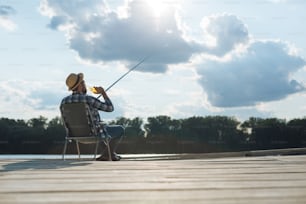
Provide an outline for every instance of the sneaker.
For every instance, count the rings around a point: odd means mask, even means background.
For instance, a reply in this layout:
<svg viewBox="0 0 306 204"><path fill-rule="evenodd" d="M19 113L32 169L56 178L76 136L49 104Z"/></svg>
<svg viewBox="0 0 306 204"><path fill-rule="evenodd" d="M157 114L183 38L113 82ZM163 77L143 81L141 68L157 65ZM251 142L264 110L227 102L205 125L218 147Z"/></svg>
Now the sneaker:
<svg viewBox="0 0 306 204"><path fill-rule="evenodd" d="M118 155L113 155L112 157L112 161L120 161L121 159L122 158Z"/></svg>
<svg viewBox="0 0 306 204"><path fill-rule="evenodd" d="M96 158L96 161L109 161L109 156L107 155L101 155L100 157ZM120 161L121 159L121 157L119 155L115 154L113 154L111 159L113 160L111 161Z"/></svg>
<svg viewBox="0 0 306 204"><path fill-rule="evenodd" d="M101 157L96 158L96 161L109 161L109 157L104 155L99 156Z"/></svg>
<svg viewBox="0 0 306 204"><path fill-rule="evenodd" d="M122 157L116 153L113 153L113 157L118 157L116 158L122 159Z"/></svg>

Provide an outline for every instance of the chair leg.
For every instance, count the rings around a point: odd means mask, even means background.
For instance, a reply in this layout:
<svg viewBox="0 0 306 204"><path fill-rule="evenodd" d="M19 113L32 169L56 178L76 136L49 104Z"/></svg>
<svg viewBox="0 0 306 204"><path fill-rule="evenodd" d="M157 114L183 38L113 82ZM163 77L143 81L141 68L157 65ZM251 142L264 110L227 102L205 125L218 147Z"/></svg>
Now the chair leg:
<svg viewBox="0 0 306 204"><path fill-rule="evenodd" d="M105 141L105 145L106 144L109 157L109 161L112 161L112 157L110 149L109 140L110 139L106 139Z"/></svg>
<svg viewBox="0 0 306 204"><path fill-rule="evenodd" d="M100 141L97 141L96 144L94 157L94 161L96 159L97 151L98 151L98 147L100 143Z"/></svg>
<svg viewBox="0 0 306 204"><path fill-rule="evenodd" d="M76 145L78 154L79 161L80 159L80 150L78 141L76 139L75 143L76 141Z"/></svg>
<svg viewBox="0 0 306 204"><path fill-rule="evenodd" d="M67 138L65 141L64 148L62 156L62 159L65 160L65 155L67 147Z"/></svg>

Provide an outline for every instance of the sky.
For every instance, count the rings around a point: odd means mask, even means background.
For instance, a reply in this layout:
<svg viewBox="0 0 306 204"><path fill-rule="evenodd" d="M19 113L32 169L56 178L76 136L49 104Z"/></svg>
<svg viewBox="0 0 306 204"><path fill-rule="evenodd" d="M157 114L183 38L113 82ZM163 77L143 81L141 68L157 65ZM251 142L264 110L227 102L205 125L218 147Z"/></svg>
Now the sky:
<svg viewBox="0 0 306 204"><path fill-rule="evenodd" d="M120 81L107 92L115 107L115 111L111 113L100 113L104 120L113 120L119 117L139 117L144 118L165 115L178 119L196 116L207 116L218 115L234 117L242 122L251 117L270 118L275 117L287 120L306 117L306 28L304 24L306 4L305 0L144 0L33 0L29 1L13 0L0 0L0 66L1 70L0 81L0 118L27 119L43 116L51 119L59 115L59 105L62 98L70 94L65 83L66 77L71 73L84 73L87 86L101 86L105 89L145 57L144 62Z"/></svg>

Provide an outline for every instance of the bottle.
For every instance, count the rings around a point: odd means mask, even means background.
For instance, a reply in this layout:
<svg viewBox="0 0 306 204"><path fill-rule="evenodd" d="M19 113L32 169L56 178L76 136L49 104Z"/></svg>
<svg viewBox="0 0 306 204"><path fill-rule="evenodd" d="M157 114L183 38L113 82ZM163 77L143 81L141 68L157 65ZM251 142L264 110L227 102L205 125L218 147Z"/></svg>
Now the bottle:
<svg viewBox="0 0 306 204"><path fill-rule="evenodd" d="M88 88L92 93L97 94L98 93L96 89L94 89L96 88L92 86L88 86Z"/></svg>

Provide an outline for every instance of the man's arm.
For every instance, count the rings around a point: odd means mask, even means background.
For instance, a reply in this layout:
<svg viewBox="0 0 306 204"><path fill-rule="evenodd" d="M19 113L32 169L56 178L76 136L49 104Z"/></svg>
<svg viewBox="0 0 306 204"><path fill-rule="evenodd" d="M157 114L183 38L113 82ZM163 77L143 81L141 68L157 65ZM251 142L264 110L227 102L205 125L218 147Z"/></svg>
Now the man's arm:
<svg viewBox="0 0 306 204"><path fill-rule="evenodd" d="M97 94L101 94L103 96L104 100L104 102L101 101L96 98L92 97L93 99L93 106L98 109L104 111L108 112L112 112L114 109L113 105L110 99L103 88L101 87L94 87L95 90Z"/></svg>

